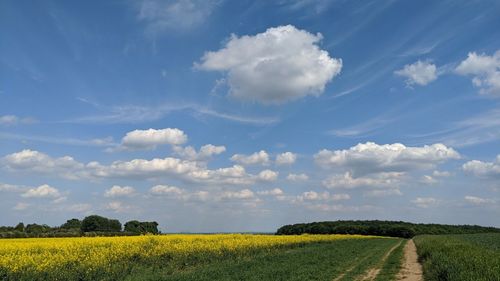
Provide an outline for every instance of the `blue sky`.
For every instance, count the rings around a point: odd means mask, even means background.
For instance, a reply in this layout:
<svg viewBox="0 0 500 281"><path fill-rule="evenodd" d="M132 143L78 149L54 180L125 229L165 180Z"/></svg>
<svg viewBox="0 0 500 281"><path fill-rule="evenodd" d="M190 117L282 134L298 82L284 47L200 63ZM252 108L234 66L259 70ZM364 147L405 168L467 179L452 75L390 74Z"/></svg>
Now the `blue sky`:
<svg viewBox="0 0 500 281"><path fill-rule="evenodd" d="M144 0L140 1L3 1L0 5L0 176L0 225L13 225L20 221L58 225L70 218L99 214L124 220L157 220L164 231L272 231L286 223L342 219L382 219L459 224L500 225L500 16L500 3L493 1L246 1Z"/></svg>

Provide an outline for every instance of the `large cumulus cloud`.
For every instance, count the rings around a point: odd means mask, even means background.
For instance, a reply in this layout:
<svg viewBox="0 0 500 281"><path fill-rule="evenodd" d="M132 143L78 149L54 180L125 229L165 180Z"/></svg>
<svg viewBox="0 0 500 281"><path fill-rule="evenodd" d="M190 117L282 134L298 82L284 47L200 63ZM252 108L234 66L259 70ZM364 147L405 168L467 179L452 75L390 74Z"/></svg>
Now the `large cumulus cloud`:
<svg viewBox="0 0 500 281"><path fill-rule="evenodd" d="M330 57L327 51L320 49L318 45L322 38L322 34L312 34L307 31L298 29L291 25L268 28L265 32L252 36L248 35L240 37L233 35L221 50L210 52L206 52L196 67L203 70L226 72L230 96L243 100L259 102L265 104L271 104L282 103L304 97L309 95L318 96L323 93L326 85L332 78L340 73L342 66L342 60Z"/></svg>

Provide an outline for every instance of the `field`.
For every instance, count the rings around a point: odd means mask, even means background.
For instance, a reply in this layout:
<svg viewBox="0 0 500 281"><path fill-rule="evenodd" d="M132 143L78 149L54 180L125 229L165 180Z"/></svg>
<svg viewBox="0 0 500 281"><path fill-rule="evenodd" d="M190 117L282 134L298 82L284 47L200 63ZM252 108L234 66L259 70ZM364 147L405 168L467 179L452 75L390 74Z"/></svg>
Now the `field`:
<svg viewBox="0 0 500 281"><path fill-rule="evenodd" d="M371 272L374 280L392 280L399 268L401 253L404 240L396 238L381 238L352 235L310 235L290 236L225 234L227 235L174 235L127 237L83 238L0 239L0 280L354 280Z"/></svg>
<svg viewBox="0 0 500 281"><path fill-rule="evenodd" d="M430 281L467 281L471 280L478 281L500 281L500 234L470 234L466 235L429 235L417 236L414 240L417 246L419 256L423 263L425 280Z"/></svg>

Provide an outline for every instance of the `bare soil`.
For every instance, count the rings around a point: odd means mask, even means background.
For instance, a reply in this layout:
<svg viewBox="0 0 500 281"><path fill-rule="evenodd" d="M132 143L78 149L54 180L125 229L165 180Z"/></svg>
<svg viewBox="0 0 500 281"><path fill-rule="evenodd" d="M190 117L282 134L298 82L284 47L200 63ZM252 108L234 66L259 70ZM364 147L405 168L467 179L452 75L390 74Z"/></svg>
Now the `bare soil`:
<svg viewBox="0 0 500 281"><path fill-rule="evenodd" d="M413 240L409 240L406 244L404 250L404 260L401 271L399 273L396 280L401 281L423 281L422 267L418 261L418 257L416 247Z"/></svg>

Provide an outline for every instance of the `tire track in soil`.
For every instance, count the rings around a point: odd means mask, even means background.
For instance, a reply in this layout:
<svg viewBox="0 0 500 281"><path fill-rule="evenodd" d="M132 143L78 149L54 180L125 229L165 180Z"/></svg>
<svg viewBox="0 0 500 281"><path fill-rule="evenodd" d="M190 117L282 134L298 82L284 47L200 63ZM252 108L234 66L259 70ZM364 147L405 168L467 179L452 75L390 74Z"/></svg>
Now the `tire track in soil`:
<svg viewBox="0 0 500 281"><path fill-rule="evenodd" d="M369 255L362 257L362 258L350 267L343 273L342 273L338 276L331 281L340 281L345 275L349 273L353 270L363 262L370 256Z"/></svg>
<svg viewBox="0 0 500 281"><path fill-rule="evenodd" d="M401 245L402 241L400 241L397 245L393 246L388 252L387 251L380 261L376 266L367 270L364 275L359 278L355 279L358 281L373 281L378 275L382 267L387 259L390 255L397 247Z"/></svg>

